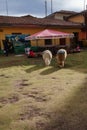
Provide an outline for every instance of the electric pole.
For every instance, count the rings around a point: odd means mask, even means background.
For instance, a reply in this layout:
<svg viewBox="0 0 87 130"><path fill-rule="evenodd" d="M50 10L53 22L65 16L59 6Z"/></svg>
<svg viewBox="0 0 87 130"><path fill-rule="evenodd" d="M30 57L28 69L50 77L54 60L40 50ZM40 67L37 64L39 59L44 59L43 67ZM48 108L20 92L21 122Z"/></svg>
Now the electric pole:
<svg viewBox="0 0 87 130"><path fill-rule="evenodd" d="M8 17L8 4L7 0L6 1L6 13Z"/></svg>
<svg viewBox="0 0 87 130"><path fill-rule="evenodd" d="M53 12L53 5L52 0L51 1L51 15Z"/></svg>
<svg viewBox="0 0 87 130"><path fill-rule="evenodd" d="M86 8L86 0L84 0L84 11Z"/></svg>
<svg viewBox="0 0 87 130"><path fill-rule="evenodd" d="M47 16L47 1L45 0L45 16Z"/></svg>

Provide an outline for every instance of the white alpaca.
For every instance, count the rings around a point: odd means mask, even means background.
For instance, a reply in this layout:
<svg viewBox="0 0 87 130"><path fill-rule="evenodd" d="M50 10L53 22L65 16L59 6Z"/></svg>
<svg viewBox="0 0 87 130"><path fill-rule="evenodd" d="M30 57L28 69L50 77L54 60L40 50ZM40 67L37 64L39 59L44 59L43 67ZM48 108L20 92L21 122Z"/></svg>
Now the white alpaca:
<svg viewBox="0 0 87 130"><path fill-rule="evenodd" d="M64 67L66 58L67 56L67 51L64 49L59 49L57 53L57 56L56 56L59 68L60 67Z"/></svg>
<svg viewBox="0 0 87 130"><path fill-rule="evenodd" d="M52 58L52 54L50 50L45 50L44 52L43 50L42 56L46 66L49 66L51 62Z"/></svg>

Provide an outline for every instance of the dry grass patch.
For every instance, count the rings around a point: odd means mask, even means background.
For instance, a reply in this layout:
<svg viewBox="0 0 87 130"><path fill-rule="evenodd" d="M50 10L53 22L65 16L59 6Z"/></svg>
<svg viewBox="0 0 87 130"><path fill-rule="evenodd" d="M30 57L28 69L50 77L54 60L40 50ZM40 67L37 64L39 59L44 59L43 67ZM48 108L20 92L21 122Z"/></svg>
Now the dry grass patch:
<svg viewBox="0 0 87 130"><path fill-rule="evenodd" d="M0 67L0 130L86 130L87 128L87 97L86 99L87 91L87 59L86 61L87 55L87 51L83 51L83 52L75 54L69 54L68 57L66 61L65 68L61 69L57 67L57 63L54 57L50 66L46 67L44 65L44 61L40 58L26 58L25 56L19 57L12 56L6 57L0 57L1 58Z"/></svg>

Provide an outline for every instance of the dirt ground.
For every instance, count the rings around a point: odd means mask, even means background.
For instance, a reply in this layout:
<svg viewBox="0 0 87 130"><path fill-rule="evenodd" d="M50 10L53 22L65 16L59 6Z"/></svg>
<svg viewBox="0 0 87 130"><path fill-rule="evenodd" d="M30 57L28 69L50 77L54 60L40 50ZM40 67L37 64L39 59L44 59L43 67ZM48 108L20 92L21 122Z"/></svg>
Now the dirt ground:
<svg viewBox="0 0 87 130"><path fill-rule="evenodd" d="M56 65L55 58L52 62L52 65L45 67L43 62L41 58L37 59L26 59L25 57L14 59L15 60L11 59L11 57L9 61L4 59L3 63L8 63L2 65L2 62L0 65L0 129L3 130L87 130L87 97L86 99L87 93L87 68L83 67L82 68L83 56L85 54L81 53L83 54L75 54L75 58L73 61L73 56L69 55L65 65L65 68L62 69L58 68L57 63ZM76 64L77 59L78 60L78 64ZM80 61L79 59L80 56Z"/></svg>

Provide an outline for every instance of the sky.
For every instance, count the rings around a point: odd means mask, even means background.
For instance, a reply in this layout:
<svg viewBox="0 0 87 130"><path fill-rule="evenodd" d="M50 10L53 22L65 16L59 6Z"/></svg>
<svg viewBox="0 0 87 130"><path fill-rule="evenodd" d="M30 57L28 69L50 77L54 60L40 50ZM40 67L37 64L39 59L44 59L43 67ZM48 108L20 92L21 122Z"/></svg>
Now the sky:
<svg viewBox="0 0 87 130"><path fill-rule="evenodd" d="M37 17L45 17L45 16L55 12L57 11L64 10L74 11L79 12L83 11L86 7L87 1L85 0L0 0L0 15L4 15L7 16L5 15L12 16L18 16L31 15ZM52 5L51 3L52 1ZM46 10L47 8L47 12Z"/></svg>

